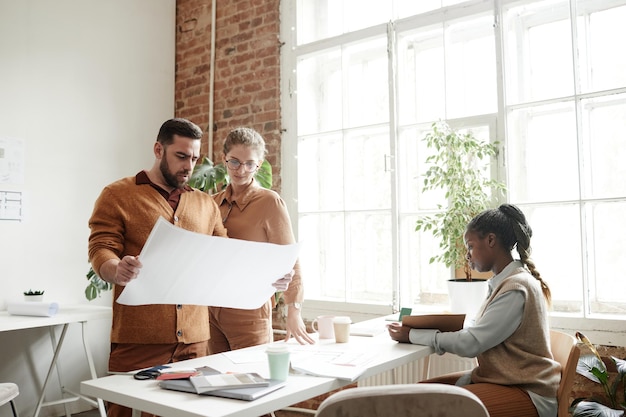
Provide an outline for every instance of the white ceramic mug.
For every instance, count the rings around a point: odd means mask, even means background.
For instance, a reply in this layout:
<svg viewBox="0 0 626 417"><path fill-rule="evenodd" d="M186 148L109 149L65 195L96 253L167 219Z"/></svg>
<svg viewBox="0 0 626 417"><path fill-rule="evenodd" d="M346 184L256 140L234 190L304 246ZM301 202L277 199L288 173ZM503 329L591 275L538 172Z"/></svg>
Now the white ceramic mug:
<svg viewBox="0 0 626 417"><path fill-rule="evenodd" d="M322 316L318 316L311 324L314 331L319 334L319 339L332 339L335 337L333 325L333 318L336 316L328 315L324 315Z"/></svg>
<svg viewBox="0 0 626 417"><path fill-rule="evenodd" d="M350 317L344 316L338 316L333 318L333 323L335 338L336 343L345 343L349 341L350 329L351 320Z"/></svg>

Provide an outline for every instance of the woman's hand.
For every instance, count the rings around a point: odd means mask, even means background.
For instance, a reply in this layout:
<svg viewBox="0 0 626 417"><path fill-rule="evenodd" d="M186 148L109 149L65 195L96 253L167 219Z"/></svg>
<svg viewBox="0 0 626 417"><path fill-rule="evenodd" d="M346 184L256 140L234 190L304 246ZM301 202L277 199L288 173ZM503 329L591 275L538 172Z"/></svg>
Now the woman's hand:
<svg viewBox="0 0 626 417"><path fill-rule="evenodd" d="M306 327L299 310L293 306L288 306L288 310L286 324L286 336L285 341L287 341L293 336L299 344L303 345L306 344L314 344L315 340L306 332Z"/></svg>
<svg viewBox="0 0 626 417"><path fill-rule="evenodd" d="M284 276L273 283L272 284L276 289L278 291L285 291L288 289L289 285L291 282L296 271L292 270L289 273Z"/></svg>
<svg viewBox="0 0 626 417"><path fill-rule="evenodd" d="M408 326L402 326L402 323L395 322L387 325L388 330L389 334L392 339L402 343L410 343L409 335L410 329Z"/></svg>

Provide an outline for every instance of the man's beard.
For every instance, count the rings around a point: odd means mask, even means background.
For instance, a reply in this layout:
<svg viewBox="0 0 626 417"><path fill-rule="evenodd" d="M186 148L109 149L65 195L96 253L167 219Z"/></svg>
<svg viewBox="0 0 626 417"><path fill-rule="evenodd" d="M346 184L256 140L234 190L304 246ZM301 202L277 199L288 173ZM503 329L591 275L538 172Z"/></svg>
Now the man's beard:
<svg viewBox="0 0 626 417"><path fill-rule="evenodd" d="M177 188L183 188L187 183L187 181L179 181L176 175L170 172L166 157L163 157L160 164L160 170L167 184L172 187Z"/></svg>

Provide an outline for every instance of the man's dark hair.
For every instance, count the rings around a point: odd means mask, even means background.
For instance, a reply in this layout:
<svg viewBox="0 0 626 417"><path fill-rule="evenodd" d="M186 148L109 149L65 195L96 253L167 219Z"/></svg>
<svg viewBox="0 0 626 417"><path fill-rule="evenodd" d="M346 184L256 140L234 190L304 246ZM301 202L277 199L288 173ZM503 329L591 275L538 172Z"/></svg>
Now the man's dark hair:
<svg viewBox="0 0 626 417"><path fill-rule="evenodd" d="M164 145L168 145L173 142L174 134L183 137L201 140L203 134L202 130L194 123L184 118L173 118L163 123L159 131L157 138L158 142Z"/></svg>

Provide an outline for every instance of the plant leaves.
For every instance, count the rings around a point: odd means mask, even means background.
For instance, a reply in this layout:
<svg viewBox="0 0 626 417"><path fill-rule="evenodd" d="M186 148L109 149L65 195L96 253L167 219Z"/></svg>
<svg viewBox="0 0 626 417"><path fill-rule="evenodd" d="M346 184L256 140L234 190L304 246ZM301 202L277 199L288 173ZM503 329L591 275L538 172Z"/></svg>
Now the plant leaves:
<svg viewBox="0 0 626 417"><path fill-rule="evenodd" d="M433 215L420 217L417 221L415 231L431 231L434 237L439 239L440 254L432 257L431 261L443 262L447 267L461 268L466 262L466 250L462 242L466 226L474 216L490 206L495 195L504 195L505 185L490 178L486 172L490 165L490 159L498 154L498 144L489 143L477 138L471 131L461 132L454 130L444 120L431 124L431 130L423 138L430 153L426 160L427 167L423 179L422 191L441 190L448 201L447 207L438 206L440 211Z"/></svg>
<svg viewBox="0 0 626 417"><path fill-rule="evenodd" d="M113 288L113 284L103 280L96 274L91 266L89 270L86 275L86 276L89 281L88 285L85 289L85 296L89 302L97 297L100 296L102 291L108 291Z"/></svg>
<svg viewBox="0 0 626 417"><path fill-rule="evenodd" d="M605 373L607 372L606 366L605 365L600 355L595 347L591 342L585 335L580 332L576 332L576 337L577 339L585 344L597 358L599 362L597 368L601 370Z"/></svg>
<svg viewBox="0 0 626 417"><path fill-rule="evenodd" d="M86 297L88 301L93 301L91 300L95 299L98 294L97 290L94 285L89 284L85 289L85 297Z"/></svg>
<svg viewBox="0 0 626 417"><path fill-rule="evenodd" d="M596 402L588 401L581 401L573 405L570 409L571 414L572 412L572 417L620 417L624 415L624 411L612 409L606 406Z"/></svg>
<svg viewBox="0 0 626 417"><path fill-rule="evenodd" d="M622 378L626 376L626 360L619 359L615 357L611 357L614 362L616 366L617 371L620 377Z"/></svg>

